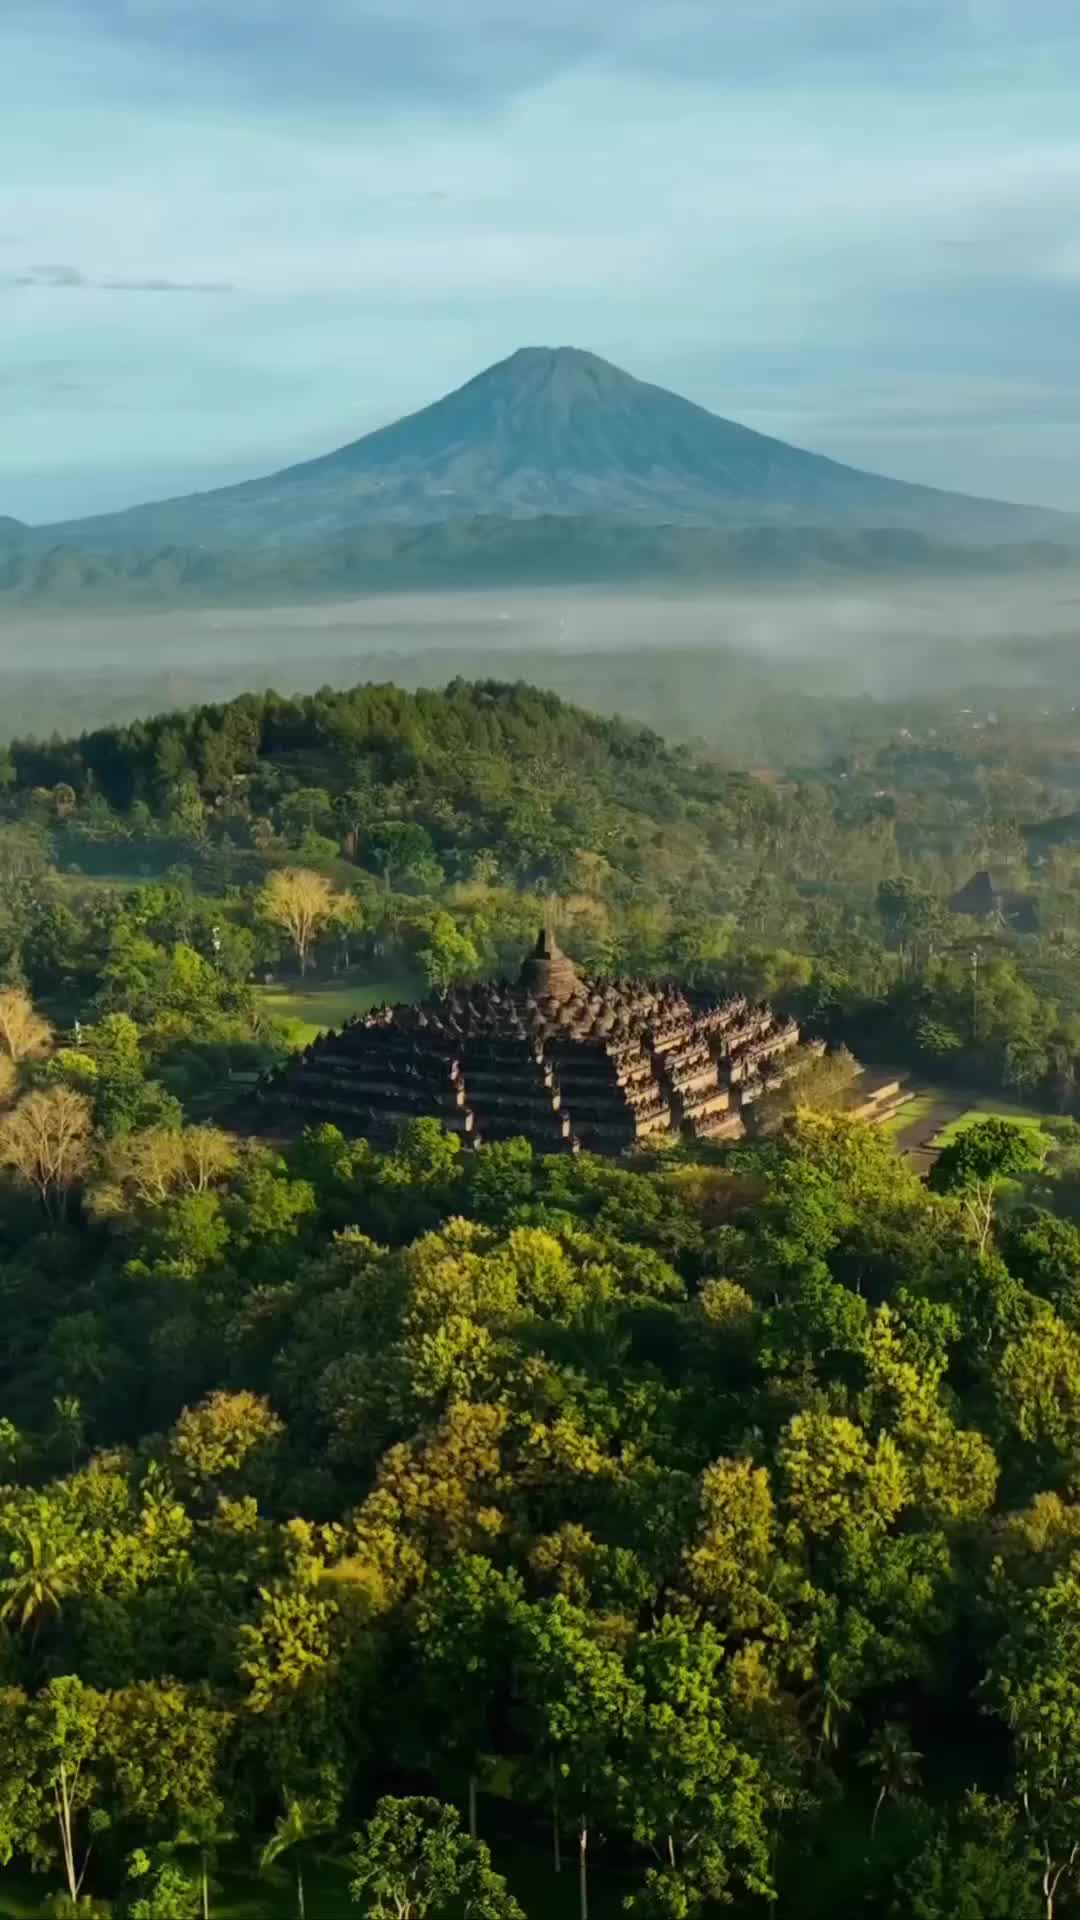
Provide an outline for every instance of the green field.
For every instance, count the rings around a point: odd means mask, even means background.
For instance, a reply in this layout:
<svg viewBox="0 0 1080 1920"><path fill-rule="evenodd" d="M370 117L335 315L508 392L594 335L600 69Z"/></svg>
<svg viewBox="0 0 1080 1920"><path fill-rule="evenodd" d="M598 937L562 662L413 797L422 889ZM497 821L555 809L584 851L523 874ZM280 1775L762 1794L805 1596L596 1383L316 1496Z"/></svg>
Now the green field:
<svg viewBox="0 0 1080 1920"><path fill-rule="evenodd" d="M415 999L423 989L415 979L399 978L361 983L335 982L262 987L255 989L262 1010L275 1019L289 1025L291 1043L298 1047L307 1045L322 1031L339 1027L351 1017L381 1003Z"/></svg>
<svg viewBox="0 0 1080 1920"><path fill-rule="evenodd" d="M1024 1127L1037 1134L1042 1145L1048 1148L1052 1143L1051 1136L1044 1131L1043 1123L1054 1116L1044 1111L993 1096L973 1101L962 1114L952 1121L935 1136L932 1145L937 1148L946 1145L972 1125L989 1118L999 1118Z"/></svg>

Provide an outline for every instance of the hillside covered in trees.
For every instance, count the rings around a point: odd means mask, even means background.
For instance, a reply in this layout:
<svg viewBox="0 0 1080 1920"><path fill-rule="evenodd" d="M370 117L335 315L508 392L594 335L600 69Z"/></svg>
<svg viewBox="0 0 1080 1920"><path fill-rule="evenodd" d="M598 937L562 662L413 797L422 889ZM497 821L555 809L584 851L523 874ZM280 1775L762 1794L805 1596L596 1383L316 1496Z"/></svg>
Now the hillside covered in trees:
<svg viewBox="0 0 1080 1920"><path fill-rule="evenodd" d="M863 1056L1071 1107L1080 1056L1080 845L1075 830L1080 730L1074 713L994 719L975 713L852 714L849 744L826 766L736 771L635 724L596 717L525 685L483 681L412 693L377 685L292 699L268 693L63 739L16 739L0 757L0 963L64 1026L121 1013L140 1023L142 1055L174 1077L180 1095L223 1061L274 1045L258 990L268 979L407 992L515 972L543 916L555 914L562 944L587 971L714 983L778 1003ZM992 874L985 912L953 911L973 874ZM306 887L309 907L299 939L292 911Z"/></svg>

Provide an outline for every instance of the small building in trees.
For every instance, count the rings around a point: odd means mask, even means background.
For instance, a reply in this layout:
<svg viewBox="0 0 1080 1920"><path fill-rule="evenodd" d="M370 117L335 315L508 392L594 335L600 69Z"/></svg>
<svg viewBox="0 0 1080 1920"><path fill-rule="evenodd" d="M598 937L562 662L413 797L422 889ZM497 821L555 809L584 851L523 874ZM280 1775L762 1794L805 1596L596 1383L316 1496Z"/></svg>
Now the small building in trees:
<svg viewBox="0 0 1080 1920"><path fill-rule="evenodd" d="M1038 931L1039 921L1037 905L1031 896L1000 881L989 870L983 869L976 872L948 901L949 910L956 914L980 919L1022 933Z"/></svg>
<svg viewBox="0 0 1080 1920"><path fill-rule="evenodd" d="M614 1154L666 1138L717 1139L741 1134L743 1110L763 1093L782 1084L800 1037L798 1024L739 996L719 997L666 983L588 977L543 932L515 980L461 987L418 1004L380 1007L321 1037L265 1080L257 1091L257 1130L284 1134L329 1121L351 1136L391 1138L404 1121L432 1115L472 1144L524 1135L541 1152L586 1150Z"/></svg>

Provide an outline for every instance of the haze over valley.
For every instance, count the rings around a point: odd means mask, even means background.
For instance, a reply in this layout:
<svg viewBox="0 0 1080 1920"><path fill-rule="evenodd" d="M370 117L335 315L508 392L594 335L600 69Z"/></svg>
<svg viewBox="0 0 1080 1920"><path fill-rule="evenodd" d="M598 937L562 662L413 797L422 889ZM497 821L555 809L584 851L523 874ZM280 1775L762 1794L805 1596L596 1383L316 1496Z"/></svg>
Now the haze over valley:
<svg viewBox="0 0 1080 1920"><path fill-rule="evenodd" d="M909 580L697 591L534 588L446 594L388 594L301 605L75 613L72 609L0 616L0 695L3 727L9 734L74 729L236 695L262 685L287 693L372 680L438 687L456 675L531 681L602 712L619 712L677 738L700 740L740 765L822 756L842 745L852 702L917 702L931 724L936 702L955 708L999 698L1026 709L1080 699L1080 571L988 584L984 576L916 584ZM807 711L798 746L765 717L774 706L801 699Z"/></svg>

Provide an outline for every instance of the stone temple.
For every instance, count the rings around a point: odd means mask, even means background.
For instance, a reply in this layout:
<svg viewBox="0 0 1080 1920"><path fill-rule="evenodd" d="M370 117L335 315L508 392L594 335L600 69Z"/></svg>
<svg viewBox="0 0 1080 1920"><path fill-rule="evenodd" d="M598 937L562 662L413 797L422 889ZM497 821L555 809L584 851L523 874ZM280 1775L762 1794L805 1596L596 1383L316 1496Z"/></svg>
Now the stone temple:
<svg viewBox="0 0 1080 1920"><path fill-rule="evenodd" d="M783 1083L800 1037L798 1025L740 997L719 998L660 983L583 976L545 931L514 981L461 987L422 1003L380 1007L321 1037L259 1085L257 1130L288 1133L330 1121L348 1135L391 1139L403 1121L435 1115L471 1145L524 1135L539 1152L586 1150L613 1155L671 1138L712 1140L735 1137L743 1131L743 1111L764 1092Z"/></svg>

